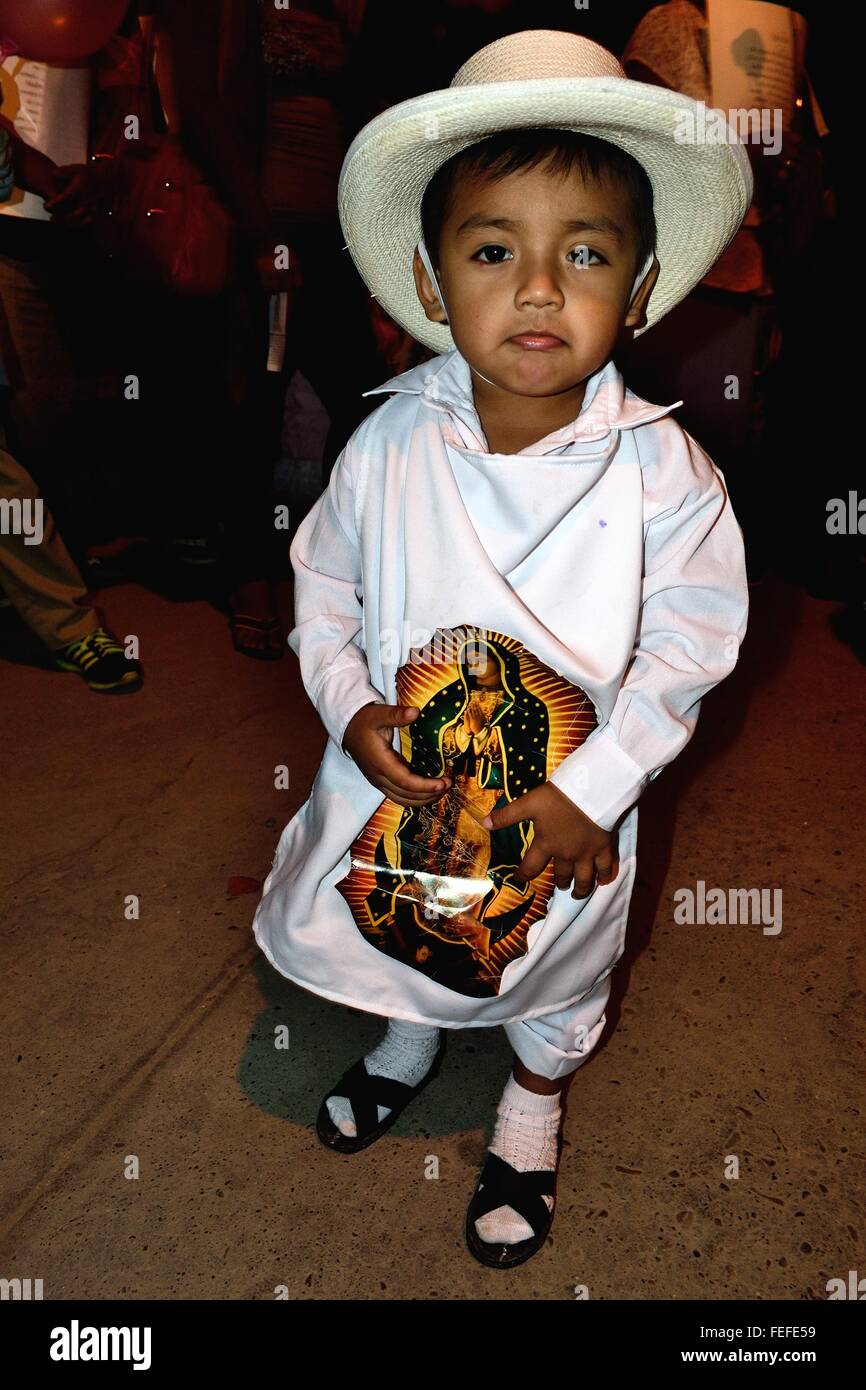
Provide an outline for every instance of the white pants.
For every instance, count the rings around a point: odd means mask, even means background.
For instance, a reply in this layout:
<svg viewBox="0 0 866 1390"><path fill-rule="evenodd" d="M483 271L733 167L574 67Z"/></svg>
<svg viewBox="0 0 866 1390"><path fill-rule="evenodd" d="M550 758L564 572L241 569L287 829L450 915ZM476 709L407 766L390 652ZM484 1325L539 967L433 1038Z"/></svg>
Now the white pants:
<svg viewBox="0 0 866 1390"><path fill-rule="evenodd" d="M580 999L563 1010L502 1025L512 1047L520 1061L535 1074L552 1080L567 1076L585 1062L598 1042L606 1022L605 1009L611 989L610 973Z"/></svg>
<svg viewBox="0 0 866 1390"><path fill-rule="evenodd" d="M517 1057L535 1075L552 1080L566 1077L586 1062L600 1039L606 1022L605 1008L610 994L612 972L610 972L577 1001L563 1009L532 1018L514 1021L501 1025ZM402 1026L409 1029L416 1027L427 1029L433 1026L404 1020Z"/></svg>

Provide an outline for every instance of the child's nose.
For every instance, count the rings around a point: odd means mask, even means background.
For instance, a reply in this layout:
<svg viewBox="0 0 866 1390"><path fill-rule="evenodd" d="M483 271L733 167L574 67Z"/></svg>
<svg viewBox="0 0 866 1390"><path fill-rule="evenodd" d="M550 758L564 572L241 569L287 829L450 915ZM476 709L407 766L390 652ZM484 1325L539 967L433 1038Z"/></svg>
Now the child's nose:
<svg viewBox="0 0 866 1390"><path fill-rule="evenodd" d="M536 266L528 269L518 293L518 302L523 306L533 309L540 309L548 307L561 307L564 302L564 296L554 272L545 266Z"/></svg>

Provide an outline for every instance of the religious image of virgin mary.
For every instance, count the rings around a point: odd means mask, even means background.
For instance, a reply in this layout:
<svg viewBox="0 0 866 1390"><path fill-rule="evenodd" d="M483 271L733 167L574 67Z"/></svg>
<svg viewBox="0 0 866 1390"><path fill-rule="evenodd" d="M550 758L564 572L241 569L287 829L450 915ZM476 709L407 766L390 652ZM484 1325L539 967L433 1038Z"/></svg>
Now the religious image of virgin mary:
<svg viewBox="0 0 866 1390"><path fill-rule="evenodd" d="M491 961L491 948L510 937L523 924L535 901L536 886L513 876L533 836L529 819L499 830L488 830L481 823L490 811L546 782L549 717L546 704L522 684L519 653L503 642L475 635L457 640L455 663L459 676L426 700L412 724L401 729L401 750L412 772L432 778L451 772L453 786L433 804L403 807L395 829L379 835L372 857L375 885L363 900L366 936L374 945L460 992L476 996L496 994L502 963Z"/></svg>

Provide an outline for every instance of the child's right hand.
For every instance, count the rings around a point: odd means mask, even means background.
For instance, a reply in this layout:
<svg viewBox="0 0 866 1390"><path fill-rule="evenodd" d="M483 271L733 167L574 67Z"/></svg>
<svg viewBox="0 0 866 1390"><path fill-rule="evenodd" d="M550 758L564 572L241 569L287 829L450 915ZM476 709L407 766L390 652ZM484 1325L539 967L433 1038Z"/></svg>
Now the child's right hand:
<svg viewBox="0 0 866 1390"><path fill-rule="evenodd" d="M420 712L418 708L372 703L357 711L348 724L343 739L343 747L356 763L368 781L393 801L404 806L424 805L437 800L451 787L451 777L428 778L410 772L407 763L392 747L393 728L410 724Z"/></svg>

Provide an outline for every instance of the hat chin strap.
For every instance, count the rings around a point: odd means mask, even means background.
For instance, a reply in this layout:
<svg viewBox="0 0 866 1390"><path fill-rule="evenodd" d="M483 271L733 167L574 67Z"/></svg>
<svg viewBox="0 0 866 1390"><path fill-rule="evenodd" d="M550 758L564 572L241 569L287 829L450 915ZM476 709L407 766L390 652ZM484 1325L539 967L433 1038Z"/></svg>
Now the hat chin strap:
<svg viewBox="0 0 866 1390"><path fill-rule="evenodd" d="M645 279L654 262L655 256L655 252L651 250L645 261L642 269L638 274L633 285L630 296L629 303L633 300L639 288Z"/></svg>
<svg viewBox="0 0 866 1390"><path fill-rule="evenodd" d="M424 240L423 235L418 241L418 250L441 306L445 312L447 321L448 311L445 303L444 296L433 268ZM629 299L630 304L635 295L651 269L656 254L652 250L646 258L643 268L638 274L634 282ZM497 385L472 366L471 370L490 384Z"/></svg>

